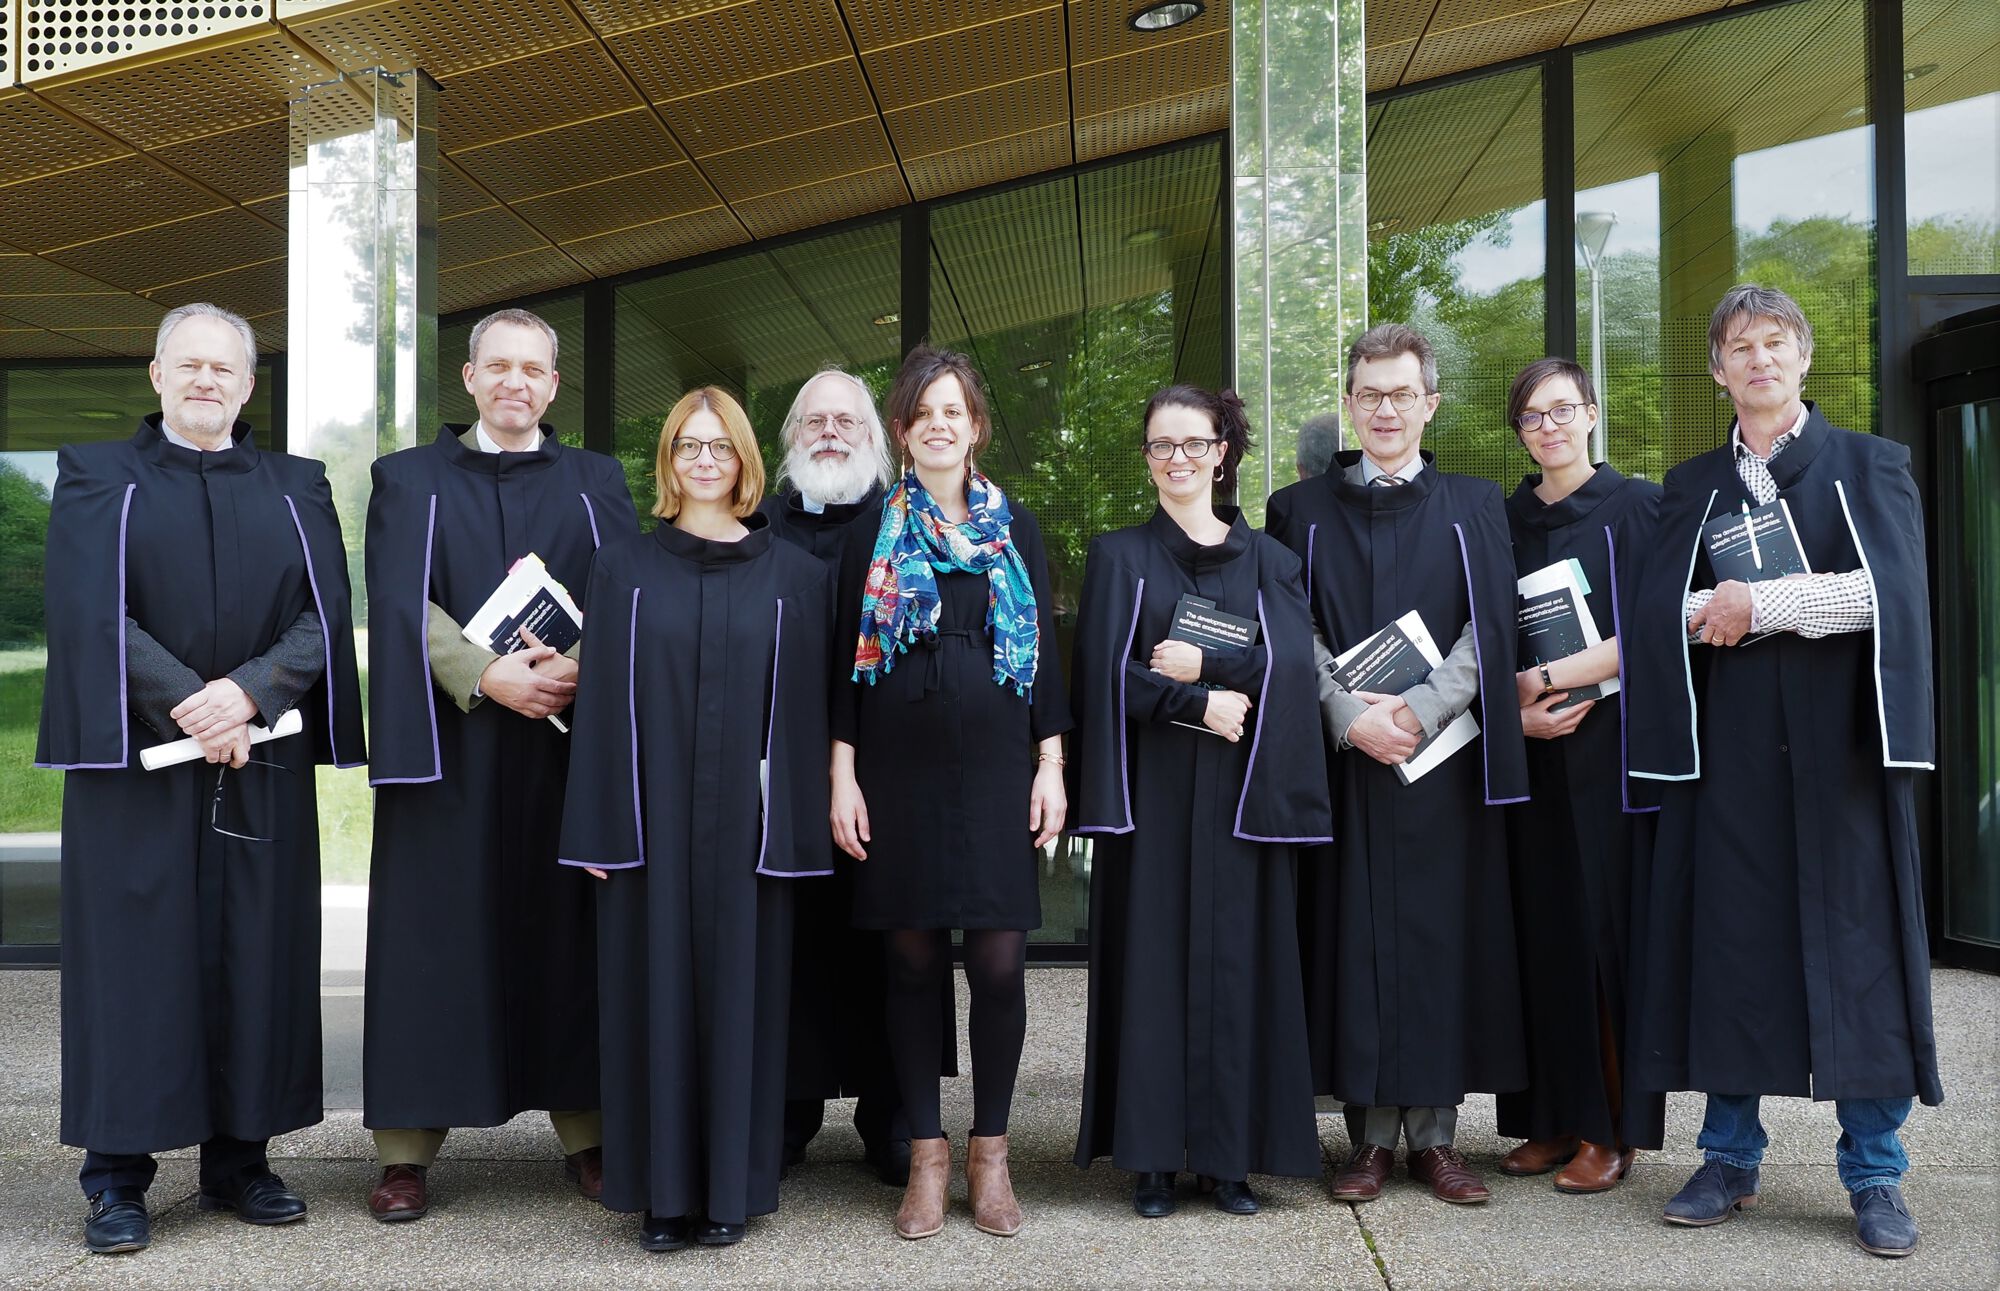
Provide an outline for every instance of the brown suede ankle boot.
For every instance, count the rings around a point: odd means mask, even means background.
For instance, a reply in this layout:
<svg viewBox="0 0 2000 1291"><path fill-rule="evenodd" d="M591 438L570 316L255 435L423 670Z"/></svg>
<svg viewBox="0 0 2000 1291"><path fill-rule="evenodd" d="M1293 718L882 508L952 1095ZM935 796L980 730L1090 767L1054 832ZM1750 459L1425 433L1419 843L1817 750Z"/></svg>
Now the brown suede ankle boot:
<svg viewBox="0 0 2000 1291"><path fill-rule="evenodd" d="M1022 1227L1023 1216L1014 1194L1008 1166L1008 1141L1005 1135L988 1137L970 1137L967 1168L969 1198L975 1225L979 1230L996 1236L1013 1237Z"/></svg>
<svg viewBox="0 0 2000 1291"><path fill-rule="evenodd" d="M941 1231L948 1202L948 1185L950 1170L950 1151L948 1138L911 1140L911 1157L909 1177L895 1223L899 1237L910 1240L926 1238Z"/></svg>

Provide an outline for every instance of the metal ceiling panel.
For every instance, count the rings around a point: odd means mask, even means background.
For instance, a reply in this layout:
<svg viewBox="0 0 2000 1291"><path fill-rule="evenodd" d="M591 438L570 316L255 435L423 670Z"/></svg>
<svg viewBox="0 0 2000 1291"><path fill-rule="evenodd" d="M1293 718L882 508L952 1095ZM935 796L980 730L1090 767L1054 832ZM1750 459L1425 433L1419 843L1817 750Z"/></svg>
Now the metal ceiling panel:
<svg viewBox="0 0 2000 1291"><path fill-rule="evenodd" d="M0 89L0 185L10 184L52 172L114 157L130 151L122 144L69 120L39 99L17 90Z"/></svg>
<svg viewBox="0 0 2000 1291"><path fill-rule="evenodd" d="M287 113L288 102L301 87L333 78L331 62L309 57L271 27L261 27L237 39L162 59L142 60L37 88L45 98L137 148L148 149L262 122Z"/></svg>
<svg viewBox="0 0 2000 1291"><path fill-rule="evenodd" d="M257 263L286 255L285 233L233 205L189 218L48 253L53 260L128 290L139 291L239 265Z"/></svg>
<svg viewBox="0 0 2000 1291"><path fill-rule="evenodd" d="M0 86L12 87L17 79L15 68L16 33L14 27L14 4L10 2L0 2Z"/></svg>
<svg viewBox="0 0 2000 1291"><path fill-rule="evenodd" d="M1183 25L1163 31L1143 32L1130 28L1129 17L1145 5L1146 0L1073 0L1068 4L1072 64L1081 64L1105 58L1159 49L1164 45L1194 36L1219 36L1226 41L1231 25L1231 0L1207 0L1205 12Z"/></svg>
<svg viewBox="0 0 2000 1291"><path fill-rule="evenodd" d="M630 227L602 235L564 242L563 250L600 278L723 249L750 240L728 207L717 206L710 209Z"/></svg>
<svg viewBox="0 0 2000 1291"><path fill-rule="evenodd" d="M380 66L395 72L420 67L437 79L455 76L480 67L570 45L589 37L590 31L564 0L300 0L279 0L279 20L289 30L328 56L341 70L354 71Z"/></svg>
<svg viewBox="0 0 2000 1291"><path fill-rule="evenodd" d="M659 112L685 146L697 157L720 152L818 127L876 115L873 99L851 55L660 104ZM845 169L858 169L867 163L857 161Z"/></svg>
<svg viewBox="0 0 2000 1291"><path fill-rule="evenodd" d="M872 88L885 111L936 98L940 87L1017 80L1023 77L1064 68L1067 60L1062 6L1058 4L973 25L964 26L862 55Z"/></svg>
<svg viewBox="0 0 2000 1291"><path fill-rule="evenodd" d="M576 7L591 26L600 33L606 35L658 24L708 11L757 3L761 0L575 0Z"/></svg>
<svg viewBox="0 0 2000 1291"><path fill-rule="evenodd" d="M570 285L590 277L576 262L552 246L438 273L439 313L451 313L496 301Z"/></svg>
<svg viewBox="0 0 2000 1291"><path fill-rule="evenodd" d="M860 172L895 166L896 159L878 117L872 114L852 121L701 158L698 163L725 199L734 202ZM898 183L903 202L908 200L907 191Z"/></svg>
<svg viewBox="0 0 2000 1291"><path fill-rule="evenodd" d="M1367 0L1364 17L1364 39L1368 55L1372 58L1377 47L1417 40L1433 21L1433 14L1438 7L1437 0Z"/></svg>
<svg viewBox="0 0 2000 1291"><path fill-rule="evenodd" d="M284 310L287 303L289 259L282 257L152 289L152 298L169 308L192 301L207 301L249 318Z"/></svg>
<svg viewBox="0 0 2000 1291"><path fill-rule="evenodd" d="M569 242L716 206L717 195L692 163L679 163L514 203L512 208L555 242Z"/></svg>
<svg viewBox="0 0 2000 1291"><path fill-rule="evenodd" d="M131 155L0 188L0 225L12 245L35 253L108 236L137 226L163 223L221 207L224 203L144 157Z"/></svg>
<svg viewBox="0 0 2000 1291"><path fill-rule="evenodd" d="M919 39L962 26L977 25L1014 14L1047 7L1047 0L841 0L841 7L858 46L863 52Z"/></svg>
<svg viewBox="0 0 2000 1291"><path fill-rule="evenodd" d="M1072 162L1071 134L1067 124L1059 124L918 158L907 158L904 163L911 190L920 201L1065 166Z"/></svg>
<svg viewBox="0 0 2000 1291"><path fill-rule="evenodd" d="M166 309L164 305L127 292L98 292L100 293L29 296L0 296L0 314L16 323L57 331L80 327L157 326Z"/></svg>
<svg viewBox="0 0 2000 1291"><path fill-rule="evenodd" d="M109 352L78 338L44 329L9 327L0 322L0 358L28 359L51 358L101 357Z"/></svg>
<svg viewBox="0 0 2000 1291"><path fill-rule="evenodd" d="M509 256L549 245L548 240L530 224L505 206L496 206L487 210L439 221L437 226L438 268L441 272L505 256Z"/></svg>
<svg viewBox="0 0 2000 1291"><path fill-rule="evenodd" d="M155 158L237 202L249 202L287 193L290 119L282 117L152 150Z"/></svg>
<svg viewBox="0 0 2000 1291"><path fill-rule="evenodd" d="M451 158L500 199L509 202L653 168L685 156L649 109L638 108L457 153Z"/></svg>
<svg viewBox="0 0 2000 1291"><path fill-rule="evenodd" d="M928 101L884 114L897 151L904 157L923 156L1056 124L1066 126L1069 119L1069 79L1067 69L1060 70Z"/></svg>
<svg viewBox="0 0 2000 1291"><path fill-rule="evenodd" d="M284 194L261 201L245 204L245 209L282 229L288 227L289 205L289 194Z"/></svg>
<svg viewBox="0 0 2000 1291"><path fill-rule="evenodd" d="M1575 44L1712 11L1723 7L1724 0L1596 0L1569 36L1568 43Z"/></svg>
<svg viewBox="0 0 2000 1291"><path fill-rule="evenodd" d="M440 218L471 213L497 204L496 199L447 158L440 157L438 166L437 201Z"/></svg>
<svg viewBox="0 0 2000 1291"><path fill-rule="evenodd" d="M1162 91L1181 93L1229 85L1229 39L1227 29L1176 41L1157 50L1147 50L1074 67L1074 111L1080 119L1162 97Z"/></svg>
<svg viewBox="0 0 2000 1291"><path fill-rule="evenodd" d="M481 68L443 81L436 101L439 148L451 152L640 106L641 101L600 44L592 38L576 44Z"/></svg>
<svg viewBox="0 0 2000 1291"><path fill-rule="evenodd" d="M22 0L17 73L21 83L31 85L64 75L136 57L165 52L212 37L248 29L270 29L269 0L238 0L234 3L184 4L174 0L134 4L128 7L107 7L94 0Z"/></svg>
<svg viewBox="0 0 2000 1291"><path fill-rule="evenodd" d="M650 99L662 102L852 54L853 50L832 0L756 0L620 33L607 39L608 46Z"/></svg>
<svg viewBox="0 0 2000 1291"><path fill-rule="evenodd" d="M870 213L909 202L909 193L900 170L894 165L733 203L739 217L754 236L766 237Z"/></svg>
<svg viewBox="0 0 2000 1291"><path fill-rule="evenodd" d="M1078 161L1091 160L1165 143L1224 128L1229 125L1230 91L1227 83L1185 93L1178 94L1079 119L1076 124L1076 149Z"/></svg>
<svg viewBox="0 0 2000 1291"><path fill-rule="evenodd" d="M117 290L114 285L92 277L65 266L8 247L0 251L0 295L39 295L86 294ZM4 306L0 306L0 313L6 313Z"/></svg>
<svg viewBox="0 0 2000 1291"><path fill-rule="evenodd" d="M1366 91L1373 92L1399 85L1418 42L1415 38L1383 45L1368 47L1365 52Z"/></svg>
<svg viewBox="0 0 2000 1291"><path fill-rule="evenodd" d="M1572 1L1498 20L1426 35L1419 45L1404 76L1405 84L1491 64L1562 44L1592 0Z"/></svg>
<svg viewBox="0 0 2000 1291"><path fill-rule="evenodd" d="M73 328L59 334L71 338L70 353L76 353L80 342L85 351L98 350L127 357L151 359L157 339L157 325L142 327L88 328Z"/></svg>

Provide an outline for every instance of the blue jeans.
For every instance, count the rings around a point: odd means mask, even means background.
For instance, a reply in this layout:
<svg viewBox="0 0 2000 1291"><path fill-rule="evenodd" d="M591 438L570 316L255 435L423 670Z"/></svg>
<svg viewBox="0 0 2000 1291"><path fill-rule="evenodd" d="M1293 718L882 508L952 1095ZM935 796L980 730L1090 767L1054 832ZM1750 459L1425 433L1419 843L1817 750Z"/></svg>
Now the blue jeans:
<svg viewBox="0 0 2000 1291"><path fill-rule="evenodd" d="M1836 1113L1843 1131L1836 1146L1837 1174L1850 1195L1877 1185L1898 1185L1909 1162L1897 1133L1911 1110L1913 1099L1836 1099ZM1755 1169L1760 1163L1769 1141L1759 1118L1760 1096L1708 1094L1703 1128L1697 1143L1708 1158L1741 1169Z"/></svg>

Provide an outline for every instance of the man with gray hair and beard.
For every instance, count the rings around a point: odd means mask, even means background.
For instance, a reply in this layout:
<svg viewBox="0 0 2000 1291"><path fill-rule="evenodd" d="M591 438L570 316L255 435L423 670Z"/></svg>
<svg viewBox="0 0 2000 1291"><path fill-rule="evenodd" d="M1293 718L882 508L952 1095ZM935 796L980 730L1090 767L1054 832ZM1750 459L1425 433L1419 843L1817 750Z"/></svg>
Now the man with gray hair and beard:
<svg viewBox="0 0 2000 1291"><path fill-rule="evenodd" d="M910 1161L909 1133L900 1108L885 1032L884 954L880 934L851 928L851 875L844 857L837 863L829 835L829 866L837 877L797 892L784 1142L784 1167L798 1163L823 1122L826 1098L857 1097L854 1119L869 1163L886 1184L904 1185ZM800 389L781 427L785 456L778 478L781 490L758 508L779 537L821 557L833 579L847 524L876 510L893 474L886 436L872 397L860 378L834 368L811 377ZM946 1070L955 1070L955 1028L946 1025ZM955 1016L948 994L939 1002L947 1020Z"/></svg>

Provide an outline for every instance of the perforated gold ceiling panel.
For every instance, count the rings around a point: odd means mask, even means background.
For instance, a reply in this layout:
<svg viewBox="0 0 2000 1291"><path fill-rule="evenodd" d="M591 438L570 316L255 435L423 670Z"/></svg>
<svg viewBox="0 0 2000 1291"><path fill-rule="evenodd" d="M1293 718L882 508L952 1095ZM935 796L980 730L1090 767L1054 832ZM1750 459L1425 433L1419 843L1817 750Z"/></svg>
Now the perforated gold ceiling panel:
<svg viewBox="0 0 2000 1291"><path fill-rule="evenodd" d="M878 117L871 114L849 122L700 158L699 163L724 198L734 202L799 186L834 179L857 170L894 169L896 159ZM910 200L906 189L902 201Z"/></svg>
<svg viewBox="0 0 2000 1291"><path fill-rule="evenodd" d="M182 180L145 157L134 154L0 188L0 227L13 245L35 253L115 234L141 223L162 223L222 206L226 203Z"/></svg>
<svg viewBox="0 0 2000 1291"><path fill-rule="evenodd" d="M249 203L285 194L288 182L285 168L271 165L272 157L285 157L290 145L290 119L280 116L234 130L223 131L152 150L152 156L180 173L198 178L202 184L234 202Z"/></svg>
<svg viewBox="0 0 2000 1291"><path fill-rule="evenodd" d="M718 206L705 210L633 226L608 233L564 242L564 251L596 276L605 277L727 248L751 240L738 219L727 206Z"/></svg>
<svg viewBox="0 0 2000 1291"><path fill-rule="evenodd" d="M1070 128L1065 124L1037 129L927 156L905 159L904 166L912 190L920 201L1068 165L1072 159Z"/></svg>
<svg viewBox="0 0 2000 1291"><path fill-rule="evenodd" d="M892 165L826 182L733 202L735 212L754 236L766 237L883 210L909 201L909 191L903 182L902 171Z"/></svg>
<svg viewBox="0 0 2000 1291"><path fill-rule="evenodd" d="M454 153L453 158L467 173L503 201L514 201L642 170L682 158L682 153L650 110L644 107Z"/></svg>
<svg viewBox="0 0 2000 1291"><path fill-rule="evenodd" d="M862 55L862 61L881 106L887 111L939 97L940 92L982 82L999 82L1065 67L1066 58L1062 8L1058 5L943 32Z"/></svg>
<svg viewBox="0 0 2000 1291"><path fill-rule="evenodd" d="M513 203L513 210L556 242L568 242L719 205L717 195L699 169L690 163L682 162L590 185Z"/></svg>
<svg viewBox="0 0 2000 1291"><path fill-rule="evenodd" d="M1069 77L1065 69L974 90L883 114L900 156L917 157L1050 126L1067 126L1069 119Z"/></svg>
<svg viewBox="0 0 2000 1291"><path fill-rule="evenodd" d="M50 259L127 290L141 291L217 271L217 267L260 262L285 255L285 233L242 209L231 206L193 217L47 253Z"/></svg>
<svg viewBox="0 0 2000 1291"><path fill-rule="evenodd" d="M1048 0L842 0L841 8L858 46L863 52L932 36L960 27L982 24L1010 15L1048 7Z"/></svg>
<svg viewBox="0 0 2000 1291"><path fill-rule="evenodd" d="M449 153L639 106L641 101L598 40L586 39L575 44L495 64L443 80L438 126L440 147Z"/></svg>
<svg viewBox="0 0 2000 1291"><path fill-rule="evenodd" d="M250 318L267 309L272 300L282 301L286 290L289 261L282 257L153 288L152 298L168 308L193 300L209 301ZM276 342L281 345L284 339L281 332Z"/></svg>
<svg viewBox="0 0 2000 1291"><path fill-rule="evenodd" d="M835 59L662 103L658 112L676 136L696 157L730 150L763 140L791 136L812 128L850 121L860 117L876 120L875 106L858 66L851 57Z"/></svg>
<svg viewBox="0 0 2000 1291"><path fill-rule="evenodd" d="M332 59L342 71L382 66L396 72L419 66L439 79L491 64L569 45L591 36L589 30L565 0L384 0L326 3L321 0L279 0L279 18L291 32Z"/></svg>

